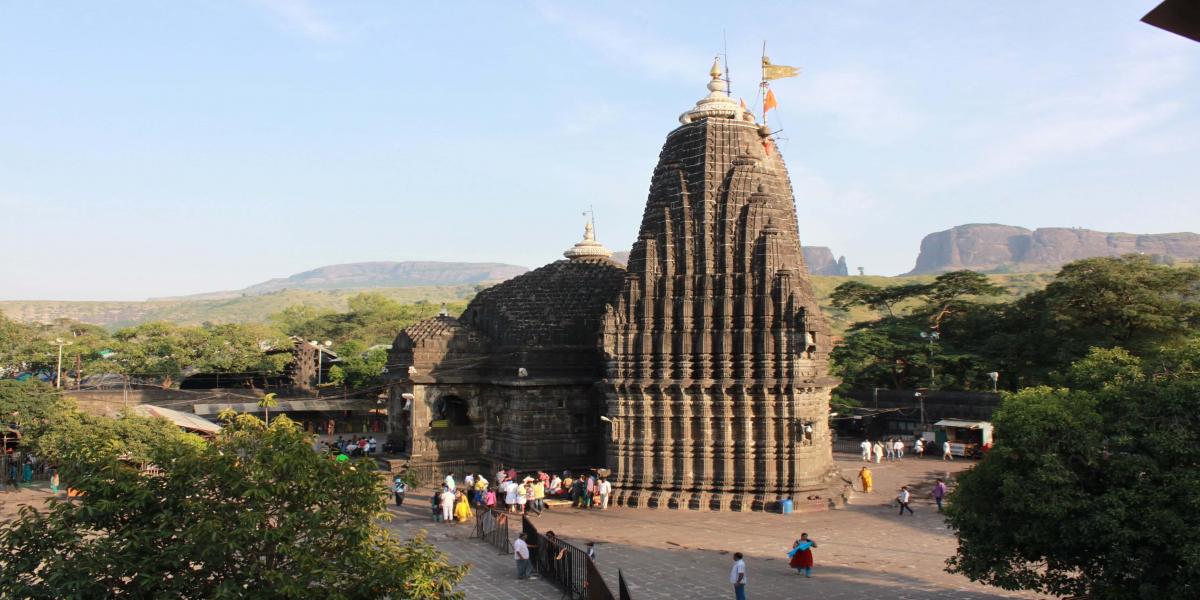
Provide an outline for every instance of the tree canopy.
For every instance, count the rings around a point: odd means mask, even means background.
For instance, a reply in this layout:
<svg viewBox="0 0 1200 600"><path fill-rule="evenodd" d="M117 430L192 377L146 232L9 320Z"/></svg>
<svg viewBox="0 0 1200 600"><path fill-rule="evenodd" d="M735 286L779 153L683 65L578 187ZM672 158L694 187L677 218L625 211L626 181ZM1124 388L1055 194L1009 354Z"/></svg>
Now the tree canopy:
<svg viewBox="0 0 1200 600"><path fill-rule="evenodd" d="M1000 588L1097 599L1180 598L1200 596L1200 495L1200 414L1195 409L1200 393L1200 341L1194 340L1165 349L1153 360L1142 359L1123 349L1094 349L1065 373L1070 387L1032 387L1006 397L992 419L998 433L995 446L976 467L961 474L946 512L948 523L960 539L956 555L949 560L949 570Z"/></svg>
<svg viewBox="0 0 1200 600"><path fill-rule="evenodd" d="M995 301L1004 291L989 283L984 275L967 272L944 273L931 283L880 287L852 281L839 286L832 296L836 307L868 306L879 312L879 318L854 324L832 354L836 371L849 386L865 387L972 389L991 387L987 372L1000 372L1000 385L1011 390L1034 385L1062 383L1067 369L1094 347L1127 349L1138 356L1150 356L1195 334L1200 324L1200 268L1160 265L1142 254L1081 260L1065 265L1046 288L1009 302Z"/></svg>
<svg viewBox="0 0 1200 600"><path fill-rule="evenodd" d="M63 478L83 494L79 501L54 501L44 513L25 506L18 519L0 526L0 596L27 598L97 597L116 598L307 598L316 595L326 598L460 598L453 590L467 568L454 566L420 537L401 544L377 523L385 513L385 488L369 460L339 463L313 451L308 435L283 415L273 418L269 427L252 415L240 415L230 421L210 444L183 433L147 440L144 459L160 468L149 475L127 456L128 449L100 442L92 452L69 452L61 466ZM64 447L75 448L80 435L96 428L72 422L62 434ZM102 424L112 431L124 418Z"/></svg>

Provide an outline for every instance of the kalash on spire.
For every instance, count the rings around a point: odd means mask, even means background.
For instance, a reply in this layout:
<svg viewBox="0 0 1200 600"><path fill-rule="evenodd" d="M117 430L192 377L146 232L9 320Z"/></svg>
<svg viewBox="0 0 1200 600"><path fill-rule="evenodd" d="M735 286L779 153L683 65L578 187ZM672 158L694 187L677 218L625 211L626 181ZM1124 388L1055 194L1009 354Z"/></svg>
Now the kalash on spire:
<svg viewBox="0 0 1200 600"><path fill-rule="evenodd" d="M710 69L709 93L679 117L681 125L668 135L655 168L639 234L631 253L622 289L605 316L607 463L614 473L615 498L622 505L713 510L770 510L790 500L800 508L823 508L840 502L842 491L832 457L829 427L829 397L838 380L827 375L831 332L816 303L801 250L795 201L784 161L770 141L770 131L728 94L719 61Z"/></svg>

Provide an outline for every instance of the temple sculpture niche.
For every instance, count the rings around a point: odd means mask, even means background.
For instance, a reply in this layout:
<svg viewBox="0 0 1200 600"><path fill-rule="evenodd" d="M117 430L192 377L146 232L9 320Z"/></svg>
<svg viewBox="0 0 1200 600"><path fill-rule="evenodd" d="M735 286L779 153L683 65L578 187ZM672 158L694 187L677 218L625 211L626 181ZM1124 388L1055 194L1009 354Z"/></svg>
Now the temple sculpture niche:
<svg viewBox="0 0 1200 600"><path fill-rule="evenodd" d="M725 510L767 510L790 498L802 509L829 506L841 490L831 453L828 400L836 381L827 374L830 333L814 299L800 246L796 208L786 168L766 129L727 94L718 64L713 66L708 95L680 117L681 125L669 134L652 177L648 201L627 268L613 263L588 222L583 240L564 253L566 258L482 291L458 318L443 314L405 329L396 339L389 362L391 439L406 449L412 464L463 461L468 468L569 469L604 467L611 469L617 503L625 506Z"/></svg>
<svg viewBox="0 0 1200 600"><path fill-rule="evenodd" d="M708 95L680 117L682 125L669 134L655 169L639 235L631 254L620 295L606 316L603 341L607 360L607 414L610 424L607 462L614 470L618 504L671 508L757 510L771 508L784 499L827 501L821 492L836 478L828 427L828 400L837 381L827 375L830 330L817 308L801 252L796 209L786 167L767 131L727 95L718 65L713 65Z"/></svg>

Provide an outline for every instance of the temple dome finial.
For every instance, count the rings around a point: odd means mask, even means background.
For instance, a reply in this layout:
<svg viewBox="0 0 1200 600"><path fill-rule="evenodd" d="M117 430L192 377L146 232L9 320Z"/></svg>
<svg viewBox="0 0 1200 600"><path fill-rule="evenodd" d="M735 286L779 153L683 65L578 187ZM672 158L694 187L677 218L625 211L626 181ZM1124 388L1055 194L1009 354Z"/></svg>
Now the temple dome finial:
<svg viewBox="0 0 1200 600"><path fill-rule="evenodd" d="M709 94L697 102L695 107L681 115L679 119L681 123L687 124L700 119L711 117L721 117L741 120L745 110L729 96L726 81L722 79L723 71L719 56L714 61L709 73L711 78L707 86Z"/></svg>
<svg viewBox="0 0 1200 600"><path fill-rule="evenodd" d="M562 254L570 260L579 260L593 258L601 258L608 259L614 254L595 239L594 228L591 218L585 224L583 239Z"/></svg>

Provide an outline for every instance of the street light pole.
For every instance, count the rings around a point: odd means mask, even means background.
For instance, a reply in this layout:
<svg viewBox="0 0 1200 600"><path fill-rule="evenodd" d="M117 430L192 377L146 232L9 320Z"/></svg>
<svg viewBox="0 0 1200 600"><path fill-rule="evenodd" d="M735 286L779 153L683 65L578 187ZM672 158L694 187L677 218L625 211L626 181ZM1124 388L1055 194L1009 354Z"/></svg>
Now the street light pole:
<svg viewBox="0 0 1200 600"><path fill-rule="evenodd" d="M56 338L55 341L58 346L58 354L56 370L55 387L61 389L62 360L63 356L63 349L64 345L70 345L72 342L66 342L61 338Z"/></svg>
<svg viewBox="0 0 1200 600"><path fill-rule="evenodd" d="M930 389L934 389L936 386L934 359L935 341L940 338L940 333L936 331L929 332L921 332L920 335L923 339L929 339L929 356L930 378Z"/></svg>

